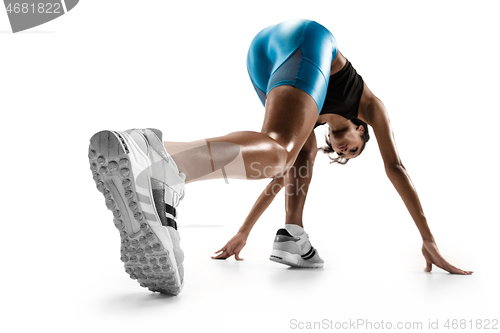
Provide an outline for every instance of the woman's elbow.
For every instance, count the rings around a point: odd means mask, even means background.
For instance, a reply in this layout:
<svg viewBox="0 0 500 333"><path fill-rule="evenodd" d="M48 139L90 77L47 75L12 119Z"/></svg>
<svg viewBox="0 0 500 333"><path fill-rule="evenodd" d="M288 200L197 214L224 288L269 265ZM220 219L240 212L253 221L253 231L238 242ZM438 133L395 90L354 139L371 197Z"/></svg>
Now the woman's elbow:
<svg viewBox="0 0 500 333"><path fill-rule="evenodd" d="M404 166L401 162L397 162L399 163L394 163L386 164L385 166L385 170L388 177L389 177L393 174L401 172L405 172L406 170Z"/></svg>

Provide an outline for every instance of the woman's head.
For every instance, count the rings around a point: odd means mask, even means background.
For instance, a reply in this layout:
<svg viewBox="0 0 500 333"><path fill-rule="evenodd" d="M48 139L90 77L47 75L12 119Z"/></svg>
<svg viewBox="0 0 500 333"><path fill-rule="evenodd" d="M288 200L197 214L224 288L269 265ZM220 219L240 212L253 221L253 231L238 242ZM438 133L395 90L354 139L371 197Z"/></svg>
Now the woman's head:
<svg viewBox="0 0 500 333"><path fill-rule="evenodd" d="M326 138L326 142L327 146L320 148L324 153L329 154L333 164L334 163L346 164L349 159L357 157L361 154L370 138L367 124L364 122L356 118L351 120L348 127L341 131L333 131L329 130L329 134ZM338 157L331 157L335 153Z"/></svg>

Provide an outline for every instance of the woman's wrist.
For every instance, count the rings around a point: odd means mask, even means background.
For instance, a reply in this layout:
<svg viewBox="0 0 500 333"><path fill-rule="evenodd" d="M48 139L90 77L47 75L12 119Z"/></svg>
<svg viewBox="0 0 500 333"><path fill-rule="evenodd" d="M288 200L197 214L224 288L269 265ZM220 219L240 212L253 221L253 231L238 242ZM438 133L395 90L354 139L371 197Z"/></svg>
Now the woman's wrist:
<svg viewBox="0 0 500 333"><path fill-rule="evenodd" d="M435 242L434 238L431 232L429 231L430 232L420 235L422 236L422 240L425 242Z"/></svg>
<svg viewBox="0 0 500 333"><path fill-rule="evenodd" d="M414 221L418 229L420 234L423 241L430 241L434 242L434 238L426 220L425 215L424 217L422 213L422 216L418 216L418 218L414 218Z"/></svg>
<svg viewBox="0 0 500 333"><path fill-rule="evenodd" d="M245 226L243 226L239 229L238 234L240 234L244 236L246 237L244 238L248 238L250 232L252 228L251 227L249 228Z"/></svg>

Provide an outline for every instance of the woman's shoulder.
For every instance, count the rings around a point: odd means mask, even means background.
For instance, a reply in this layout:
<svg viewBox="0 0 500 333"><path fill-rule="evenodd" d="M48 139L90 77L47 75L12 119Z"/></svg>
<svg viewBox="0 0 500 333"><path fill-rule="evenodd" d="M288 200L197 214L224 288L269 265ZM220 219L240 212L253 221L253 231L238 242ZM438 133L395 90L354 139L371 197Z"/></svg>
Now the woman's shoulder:
<svg viewBox="0 0 500 333"><path fill-rule="evenodd" d="M381 112L385 112L385 108L381 108L380 105L383 105L382 101L376 96L373 93L368 87L364 81L364 87L362 95L360 101L358 112L358 118L362 120L368 124L372 126L374 120L377 114Z"/></svg>

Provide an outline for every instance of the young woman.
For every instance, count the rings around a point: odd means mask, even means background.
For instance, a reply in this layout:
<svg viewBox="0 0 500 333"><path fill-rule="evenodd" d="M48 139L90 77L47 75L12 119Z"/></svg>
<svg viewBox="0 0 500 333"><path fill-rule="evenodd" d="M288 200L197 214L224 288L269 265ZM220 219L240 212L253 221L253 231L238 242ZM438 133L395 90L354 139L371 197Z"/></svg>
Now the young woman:
<svg viewBox="0 0 500 333"><path fill-rule="evenodd" d="M386 173L403 200L421 235L423 243L422 252L427 263L426 271L430 271L433 264L454 274L472 274L448 263L440 254L423 212L416 192L396 150L387 112L382 102L371 92L346 58L339 52L333 35L324 27L313 21L299 19L288 21L265 28L252 41L248 55L248 72L256 91L265 107L264 123L260 132L236 132L220 137L191 142L162 142L161 132L153 129L136 129L123 132L103 131L95 134L90 141L89 155L90 165L97 188L105 195L107 207L113 211L114 221L122 237L121 258L129 275L149 290L173 294L179 294L183 283L183 257L176 225L176 209L184 194L184 184L201 180L226 177L245 179L273 178L267 189L268 192L290 183L308 186L317 146L313 130L316 124L329 124L329 151L338 154L338 162L344 162L361 154L369 138L367 124L373 128L385 166ZM302 267L321 267L323 263L302 227L302 211L307 191L287 196L287 224L277 234L270 259L287 264ZM240 232L222 249L216 258L227 258L235 253L237 259L253 224L274 196L263 193ZM292 171L307 167L310 175L304 178Z"/></svg>

